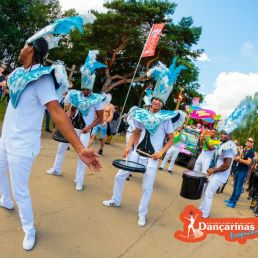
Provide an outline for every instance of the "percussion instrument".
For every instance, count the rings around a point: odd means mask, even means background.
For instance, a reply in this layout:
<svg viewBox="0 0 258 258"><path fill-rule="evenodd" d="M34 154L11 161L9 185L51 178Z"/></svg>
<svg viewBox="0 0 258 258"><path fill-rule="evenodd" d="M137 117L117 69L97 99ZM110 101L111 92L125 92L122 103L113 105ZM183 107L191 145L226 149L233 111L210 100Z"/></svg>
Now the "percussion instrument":
<svg viewBox="0 0 258 258"><path fill-rule="evenodd" d="M207 183L208 179L207 180L207 175L199 172L195 172L190 170L188 170L183 173L183 181L181 187L180 195L185 198L188 199L193 200L197 200L201 198L205 184Z"/></svg>
<svg viewBox="0 0 258 258"><path fill-rule="evenodd" d="M57 141L58 141L58 142L69 143L66 139L61 133L58 129L57 129L53 134L52 138Z"/></svg>
<svg viewBox="0 0 258 258"><path fill-rule="evenodd" d="M113 166L120 169L132 172L145 173L146 169L147 168L143 165L139 163L134 162L125 160L117 159L118 160L114 160L112 163Z"/></svg>

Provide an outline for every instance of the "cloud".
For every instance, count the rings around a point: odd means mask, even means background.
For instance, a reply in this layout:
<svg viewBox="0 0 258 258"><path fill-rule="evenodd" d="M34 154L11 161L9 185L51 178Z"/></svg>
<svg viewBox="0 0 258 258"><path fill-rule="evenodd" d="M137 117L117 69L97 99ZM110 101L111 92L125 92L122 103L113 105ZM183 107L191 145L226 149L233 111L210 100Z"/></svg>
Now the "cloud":
<svg viewBox="0 0 258 258"><path fill-rule="evenodd" d="M197 59L199 61L203 62L207 61L211 61L211 60L206 53L202 53Z"/></svg>
<svg viewBox="0 0 258 258"><path fill-rule="evenodd" d="M247 96L254 96L254 92L258 92L258 73L250 73L246 74L237 72L224 72L220 73L216 80L215 85L215 90L210 94L208 94L205 98L203 106L213 110L217 113L221 114L223 118L226 118L234 109L240 102L243 99Z"/></svg>
<svg viewBox="0 0 258 258"><path fill-rule="evenodd" d="M100 12L104 12L105 10L105 8L103 6L104 0L96 0L92 1L80 0L73 0L75 1L67 0L59 0L63 10L65 10L73 8L80 14L82 14L92 9Z"/></svg>

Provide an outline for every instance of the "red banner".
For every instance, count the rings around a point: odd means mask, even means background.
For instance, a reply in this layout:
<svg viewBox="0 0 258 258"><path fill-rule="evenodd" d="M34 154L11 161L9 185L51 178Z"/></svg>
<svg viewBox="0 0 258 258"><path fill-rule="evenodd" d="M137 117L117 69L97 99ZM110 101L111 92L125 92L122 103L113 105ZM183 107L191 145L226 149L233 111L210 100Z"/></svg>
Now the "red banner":
<svg viewBox="0 0 258 258"><path fill-rule="evenodd" d="M156 55L155 54L155 50L157 46L160 36L165 25L165 23L161 23L159 24L153 24L143 51L142 53L142 57L147 57Z"/></svg>

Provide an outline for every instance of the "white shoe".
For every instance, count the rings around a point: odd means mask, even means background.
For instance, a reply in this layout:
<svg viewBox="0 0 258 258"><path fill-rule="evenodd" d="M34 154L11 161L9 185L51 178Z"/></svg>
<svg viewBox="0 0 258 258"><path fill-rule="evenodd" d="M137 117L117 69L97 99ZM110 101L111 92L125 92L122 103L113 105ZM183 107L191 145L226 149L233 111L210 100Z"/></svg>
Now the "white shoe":
<svg viewBox="0 0 258 258"><path fill-rule="evenodd" d="M142 227L144 227L146 223L146 221L145 217L139 217L138 221L138 225Z"/></svg>
<svg viewBox="0 0 258 258"><path fill-rule="evenodd" d="M52 175L60 176L61 174L62 173L58 172L53 168L49 168L46 172L47 174Z"/></svg>
<svg viewBox="0 0 258 258"><path fill-rule="evenodd" d="M115 202L115 201L111 199L112 200L106 200L102 202L103 205L109 207L120 207L120 204L116 203Z"/></svg>
<svg viewBox="0 0 258 258"><path fill-rule="evenodd" d="M82 191L84 189L84 185L81 183L76 183L76 190L78 191Z"/></svg>
<svg viewBox="0 0 258 258"><path fill-rule="evenodd" d="M33 234L25 233L25 236L23 242L23 248L27 251L28 251L32 250L35 245L36 238L36 234L35 233Z"/></svg>
<svg viewBox="0 0 258 258"><path fill-rule="evenodd" d="M3 204L3 202L4 201L0 200L0 207L10 210L14 209L14 204L10 202L10 203Z"/></svg>

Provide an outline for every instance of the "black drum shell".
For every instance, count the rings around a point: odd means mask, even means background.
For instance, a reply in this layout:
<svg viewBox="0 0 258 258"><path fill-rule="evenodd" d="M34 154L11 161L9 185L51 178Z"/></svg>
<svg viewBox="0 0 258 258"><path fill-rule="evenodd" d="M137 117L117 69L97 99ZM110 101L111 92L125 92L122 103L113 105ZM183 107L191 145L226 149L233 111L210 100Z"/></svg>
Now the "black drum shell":
<svg viewBox="0 0 258 258"><path fill-rule="evenodd" d="M201 173L195 172L188 170L183 173L183 179L181 187L180 196L181 196L187 199L193 200L197 200L201 198L202 196L203 191L205 183L207 183L207 177L206 175ZM199 176L194 176L193 174L197 175Z"/></svg>
<svg viewBox="0 0 258 258"><path fill-rule="evenodd" d="M53 134L52 138L57 141L58 141L58 142L69 143L66 139L61 133L58 129L57 129Z"/></svg>
<svg viewBox="0 0 258 258"><path fill-rule="evenodd" d="M119 161L123 161L125 160L121 160L117 159L118 160L114 160L112 163L113 166L120 169L127 171L140 173L144 173L146 172L146 168L144 165L142 168L136 167L138 168L132 167L126 167L123 165L119 163ZM139 163L134 162L130 161L130 163L139 164Z"/></svg>

